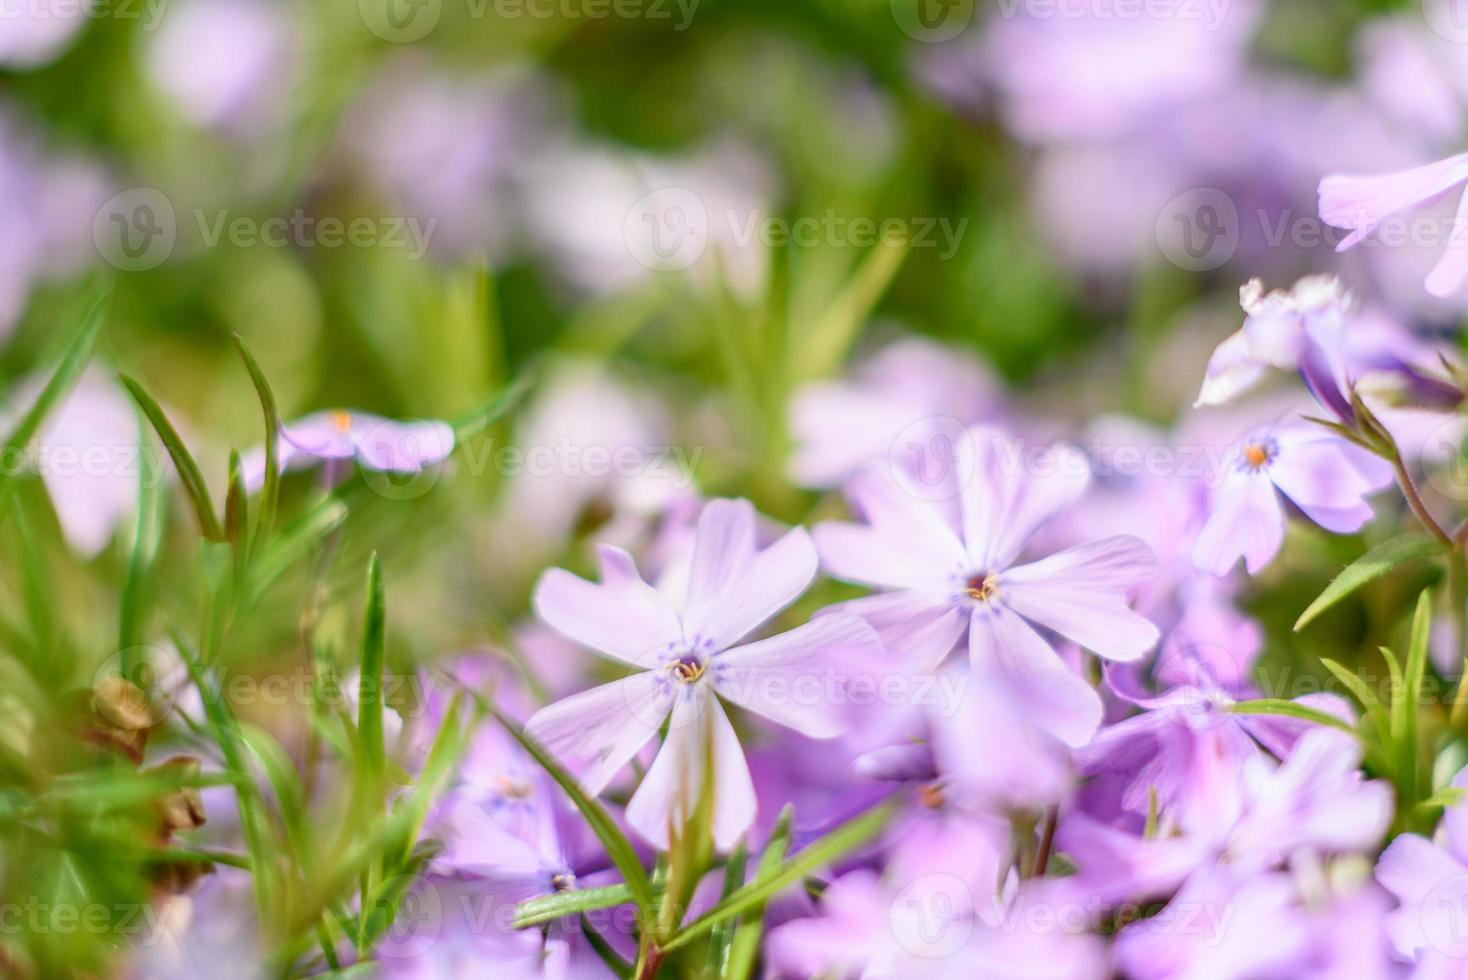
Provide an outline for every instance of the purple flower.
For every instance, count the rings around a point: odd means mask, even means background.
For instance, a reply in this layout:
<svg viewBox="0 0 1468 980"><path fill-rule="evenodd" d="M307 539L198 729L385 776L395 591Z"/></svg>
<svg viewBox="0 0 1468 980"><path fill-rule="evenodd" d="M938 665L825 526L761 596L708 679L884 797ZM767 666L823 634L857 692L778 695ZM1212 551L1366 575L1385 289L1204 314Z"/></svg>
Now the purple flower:
<svg viewBox="0 0 1468 980"><path fill-rule="evenodd" d="M148 54L147 66L155 83L176 103L185 117L195 124L227 130L246 137L278 117L293 84L294 56L291 21L283 5L263 0L196 0L162 21Z"/></svg>
<svg viewBox="0 0 1468 980"><path fill-rule="evenodd" d="M1352 230L1337 246L1337 251L1344 251L1361 241L1390 216L1428 203L1468 182L1468 154L1458 154L1436 162L1398 172L1375 176L1330 175L1321 180L1319 187L1319 208L1322 219L1331 226ZM1459 201L1456 220L1451 222L1445 251L1426 279L1426 290L1434 296L1447 297L1456 292L1468 273L1468 197Z"/></svg>
<svg viewBox="0 0 1468 980"><path fill-rule="evenodd" d="M67 545L80 556L93 558L107 546L117 528L133 517L137 504L140 465L163 465L142 455L137 417L133 405L120 388L97 369L87 369L64 400L50 413L29 451L35 454L34 463L49 494ZM38 376L19 385L15 404L0 414L0 421L7 429L36 401L47 380ZM148 477L161 480L162 472Z"/></svg>
<svg viewBox="0 0 1468 980"><path fill-rule="evenodd" d="M1212 511L1194 543L1193 559L1198 568L1221 577L1242 557L1250 574L1255 574L1273 559L1283 542L1286 499L1318 525L1337 533L1354 533L1372 519L1374 513L1363 498L1392 481L1392 472L1387 463L1322 428L1307 422L1284 422L1254 430L1232 449L1225 474L1212 499Z"/></svg>
<svg viewBox="0 0 1468 980"><path fill-rule="evenodd" d="M1071 745L1087 742L1101 720L1101 701L1094 689L1063 663L1037 624L1111 660L1135 660L1157 643L1158 629L1127 606L1127 591L1148 578L1157 564L1149 548L1134 536L1120 535L1073 547L1034 562L1018 563L1025 542L1042 523L1082 494L1091 475L1084 457L1070 448L1048 450L1043 460L1027 457L1022 446L989 429L976 428L960 443L950 499L929 501L906 490L887 466L870 466L847 485L847 499L866 524L825 523L814 530L823 563L836 577L886 590L835 608L862 615L878 632L888 649L923 671L944 660L967 631L970 659L975 666L997 668L1041 725ZM1030 465L1050 472L1033 475L1026 470Z"/></svg>
<svg viewBox="0 0 1468 980"><path fill-rule="evenodd" d="M998 409L999 383L985 364L963 352L911 337L889 345L860 366L852 379L809 383L797 391L790 405L790 427L797 443L788 467L794 481L804 486L831 487L855 474L863 465L903 450L898 440L904 437L920 442L936 437L944 423L966 425L994 416Z"/></svg>
<svg viewBox="0 0 1468 980"><path fill-rule="evenodd" d="M29 0L25 3L9 4L0 10L0 66L24 69L42 66L58 56L87 20L87 7L64 0Z"/></svg>
<svg viewBox="0 0 1468 980"><path fill-rule="evenodd" d="M660 848L687 822L708 779L714 797L713 838L720 848L730 848L753 822L757 808L750 774L737 738L717 695L811 737L835 737L845 726L837 692L822 690L844 662L864 662L881 654L874 632L856 616L825 616L789 632L742 645L738 642L794 600L814 579L818 559L806 531L796 528L762 551L755 544L755 510L746 500L709 501L700 517L685 601L679 606L643 581L626 551L601 546L601 583L592 583L557 568L546 572L535 590L535 606L543 620L575 641L641 671L544 708L531 718L526 731L575 769L589 792L599 792L670 717L667 737L627 808L628 824Z"/></svg>
<svg viewBox="0 0 1468 980"><path fill-rule="evenodd" d="M278 454L282 472L325 462L330 477L335 475L346 462L354 460L366 470L412 475L444 460L453 452L456 438L449 423L433 420L405 422L357 411L334 410L315 413L281 427ZM263 485L265 461L263 448L251 452L241 464L246 484L252 491Z"/></svg>
<svg viewBox="0 0 1468 980"><path fill-rule="evenodd" d="M1460 801L1444 809L1438 844L1417 834L1403 834L1395 839L1377 861L1376 880L1399 900L1399 907L1387 918L1387 931L1399 956L1419 964L1422 976L1459 976L1463 959L1468 957L1468 805ZM1458 772L1451 785L1458 790L1468 789L1468 767Z"/></svg>
<svg viewBox="0 0 1468 980"><path fill-rule="evenodd" d="M990 977L1011 980L1099 980L1107 974L1099 942L1087 933L1085 919L1065 912L1080 910L1062 896L1058 901L1039 889L1032 905L1025 904L1031 896L1022 892L1010 908L994 906L993 883L968 883L952 873L885 880L865 870L851 872L834 881L820 898L821 917L797 919L772 930L767 943L773 976L796 978L823 976L941 980L953 977ZM1026 917L1026 909L1038 906L1038 914Z"/></svg>
<svg viewBox="0 0 1468 980"><path fill-rule="evenodd" d="M1224 404L1255 385L1271 367L1299 371L1319 402L1340 417L1349 418L1352 411L1343 390L1347 386L1341 356L1346 317L1351 307L1351 298L1333 276L1312 276L1300 279L1290 291L1278 290L1265 294L1259 279L1253 279L1240 288L1240 304L1248 315L1242 328L1221 343L1209 361L1197 406Z"/></svg>

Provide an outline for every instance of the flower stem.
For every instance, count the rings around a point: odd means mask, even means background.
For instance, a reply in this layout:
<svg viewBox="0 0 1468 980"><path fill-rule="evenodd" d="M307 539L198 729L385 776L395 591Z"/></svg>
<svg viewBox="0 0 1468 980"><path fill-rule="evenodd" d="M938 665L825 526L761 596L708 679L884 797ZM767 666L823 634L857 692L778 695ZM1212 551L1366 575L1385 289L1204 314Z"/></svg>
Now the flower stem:
<svg viewBox="0 0 1468 980"><path fill-rule="evenodd" d="M1049 808L1046 813L1041 833L1041 837L1031 870L1030 878L1041 878L1046 872L1055 837L1058 819L1058 805Z"/></svg>
<svg viewBox="0 0 1468 980"><path fill-rule="evenodd" d="M1395 472L1398 483L1410 508L1421 524L1447 549L1453 550L1454 542L1432 515L1421 498L1409 471L1399 451L1393 447L1388 458Z"/></svg>

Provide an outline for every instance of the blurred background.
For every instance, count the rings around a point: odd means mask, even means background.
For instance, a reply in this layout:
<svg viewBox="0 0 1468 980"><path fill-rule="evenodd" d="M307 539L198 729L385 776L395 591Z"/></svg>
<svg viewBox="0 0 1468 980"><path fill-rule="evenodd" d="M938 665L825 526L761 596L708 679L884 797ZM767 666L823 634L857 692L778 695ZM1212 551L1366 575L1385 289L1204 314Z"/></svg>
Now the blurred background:
<svg viewBox="0 0 1468 980"><path fill-rule="evenodd" d="M1194 399L1209 352L1241 323L1237 287L1257 275L1272 289L1313 271L1338 272L1370 307L1431 339L1457 329L1464 302L1432 299L1421 287L1438 243L1401 242L1333 253L1341 235L1318 222L1315 186L1326 172L1386 173L1459 150L1468 100L1468 18L1449 0L348 0L0 0L0 375L7 419L25 408L74 328L77 298L101 272L114 281L97 359L69 406L72 444L138 447L135 413L110 372L136 376L172 417L222 500L228 451L260 444L260 407L230 338L238 332L264 368L286 419L338 407L409 419L462 419L518 378L534 382L515 416L464 445L448 467L412 481L366 481L371 503L287 580L229 649L247 671L293 662L304 642L315 658L351 664L366 553L381 550L390 606L389 661L401 669L484 643L531 653L542 692L562 693L583 681L525 620L529 585L549 563L586 569L589 539L652 546L699 493L743 495L784 522L837 513L833 489L856 463L900 443L903 421L934 414L972 421L1013 405L1035 430L1076 436L1111 412L1165 430ZM13 708L86 683L117 647L117 619L135 527L137 470L109 464L79 480L21 486L22 519L0 527L7 563L0 573L2 639L44 668L0 689ZM199 602L191 534L165 535L153 621L132 628L151 644ZM45 715L8 710L5 766L25 786ZM1278 599L1284 626L1323 582L1322 563ZM297 514L320 484L293 475L282 511ZM1318 540L1304 560L1349 553L1355 544ZM1325 643L1361 633L1363 619L1305 641ZM843 594L827 582L793 616ZM169 527L184 532L189 516L174 493ZM256 719L279 732L297 722Z"/></svg>

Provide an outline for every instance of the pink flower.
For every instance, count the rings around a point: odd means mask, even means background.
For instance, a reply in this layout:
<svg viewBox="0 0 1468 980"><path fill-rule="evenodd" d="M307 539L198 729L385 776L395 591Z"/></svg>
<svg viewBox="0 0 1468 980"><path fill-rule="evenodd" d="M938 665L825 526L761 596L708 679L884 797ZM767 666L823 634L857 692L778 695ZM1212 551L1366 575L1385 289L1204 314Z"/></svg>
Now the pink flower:
<svg viewBox="0 0 1468 980"><path fill-rule="evenodd" d="M1331 226L1350 229L1351 233L1337 245L1337 251L1344 251L1361 241L1390 216L1428 203L1468 182L1468 152L1422 166L1389 174L1369 176L1329 175L1319 184L1319 208L1322 219ZM1447 297L1456 292L1468 275L1468 196L1460 199L1447 239L1446 251L1426 279L1426 290L1434 296Z"/></svg>
<svg viewBox="0 0 1468 980"><path fill-rule="evenodd" d="M314 413L294 422L281 425L278 462L282 471L297 469L325 461L330 469L355 459L364 469L392 473L416 473L447 458L453 451L455 440L453 428L443 421L397 421L361 411L334 410ZM246 486L253 490L264 482L264 450L258 449L251 452L242 463Z"/></svg>
<svg viewBox="0 0 1468 980"><path fill-rule="evenodd" d="M576 771L588 792L598 792L671 718L666 739L627 807L627 822L653 844L667 848L671 832L680 832L710 779L714 804L712 831L716 845L729 849L753 822L757 807L751 777L738 740L717 695L810 737L834 738L845 726L840 696L826 688L842 663L865 663L881 654L875 633L856 616L828 616L781 634L750 643L738 643L803 593L817 572L816 552L805 530L796 528L762 551L756 547L755 509L745 500L709 501L700 517L685 599L680 605L644 582L626 551L601 546L601 583L592 583L557 568L546 572L535 590L535 606L542 619L569 638L640 671L548 706L531 718L526 731Z"/></svg>
<svg viewBox="0 0 1468 980"><path fill-rule="evenodd" d="M1195 541L1192 558L1199 569L1224 576L1241 557L1250 575L1259 572L1279 552L1284 533L1285 498L1312 520L1335 533L1353 533L1374 517L1365 496L1391 482L1392 474L1388 464L1312 423L1287 421L1253 431L1232 449L1226 474L1213 497L1211 514Z"/></svg>
<svg viewBox="0 0 1468 980"><path fill-rule="evenodd" d="M1032 532L1084 493L1091 476L1084 456L1070 448L1048 449L1044 459L1027 458L1022 447L991 429L975 428L960 443L949 498L931 501L907 491L886 466L869 467L849 483L846 497L865 523L825 523L813 532L825 566L837 577L885 591L836 607L862 616L876 628L888 649L924 670L942 661L967 632L971 662L999 669L1040 724L1071 745L1085 744L1101 722L1101 700L1090 685L1063 663L1039 625L1111 660L1139 659L1158 640L1158 628L1128 607L1126 593L1153 573L1157 562L1150 549L1134 536L1120 535L1073 547L1034 562L1020 563L1019 556Z"/></svg>

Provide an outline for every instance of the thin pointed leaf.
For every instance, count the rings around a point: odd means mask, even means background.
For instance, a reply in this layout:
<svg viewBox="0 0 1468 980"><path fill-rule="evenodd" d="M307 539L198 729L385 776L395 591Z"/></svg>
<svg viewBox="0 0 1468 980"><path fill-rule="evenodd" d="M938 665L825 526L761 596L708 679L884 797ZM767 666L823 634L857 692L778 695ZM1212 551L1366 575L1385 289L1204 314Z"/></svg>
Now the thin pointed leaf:
<svg viewBox="0 0 1468 980"><path fill-rule="evenodd" d="M627 904L633 900L632 892L624 883L600 888L578 889L533 899L518 905L513 926L517 929L540 925L570 915Z"/></svg>
<svg viewBox="0 0 1468 980"><path fill-rule="evenodd" d="M1419 597L1412 623L1401 698L1397 709L1401 714L1399 750L1402 769L1402 781L1398 786L1410 790L1414 801L1419 791L1418 763L1420 755L1418 743L1419 714L1422 683L1425 675L1431 620L1431 595L1429 590L1424 590Z"/></svg>
<svg viewBox="0 0 1468 980"><path fill-rule="evenodd" d="M743 912L738 919L722 975L727 980L746 980L752 973L757 959L764 928L764 915L765 903L758 903ZM778 818L770 838L761 856L754 881L763 882L777 873L786 856L790 840L793 820L793 806L786 804Z"/></svg>
<svg viewBox="0 0 1468 980"><path fill-rule="evenodd" d="M264 420L265 436L264 444L265 464L264 480L260 495L260 506L256 529L256 541L264 540L272 528L277 506L279 481L279 446L281 423L275 398L266 377L240 335L236 333L232 337L248 372L260 403Z"/></svg>
<svg viewBox="0 0 1468 980"><path fill-rule="evenodd" d="M491 705L490 710L496 719L569 796L605 848L632 893L644 922L650 921L654 898L646 873L630 842L603 807L583 790L578 781L553 758L548 751L499 710Z"/></svg>
<svg viewBox="0 0 1468 980"><path fill-rule="evenodd" d="M502 418L516 407L532 387L535 379L532 372L523 372L520 376L479 408L452 422L455 436L455 446L460 445L465 440L478 434Z"/></svg>
<svg viewBox="0 0 1468 980"><path fill-rule="evenodd" d="M358 693L358 741L364 772L365 790L374 797L370 804L376 805L375 796L383 791L386 765L383 719L382 679L385 657L385 602L379 558L374 551L369 560Z"/></svg>
<svg viewBox="0 0 1468 980"><path fill-rule="evenodd" d="M138 510L119 611L118 649L126 653L141 644L147 618L147 609L151 593L151 578L161 543L166 514L167 495L163 492L162 471L152 468L148 452L140 452ZM139 446L148 445L146 419L138 409ZM125 676L131 676L131 664L124 662L122 668Z"/></svg>
<svg viewBox="0 0 1468 980"><path fill-rule="evenodd" d="M1321 662L1356 699L1361 705L1368 718L1376 725L1378 735L1384 745L1390 735L1390 720L1378 697L1364 681L1340 663L1327 658L1321 658Z"/></svg>
<svg viewBox="0 0 1468 980"><path fill-rule="evenodd" d="M18 459L27 445L36 434L50 412L67 394L80 376L90 358L110 293L110 283L105 282L86 298L85 312L75 333L68 343L55 369L40 394L6 438L0 450L0 459ZM17 474L11 467L0 468L0 512L8 504Z"/></svg>
<svg viewBox="0 0 1468 980"><path fill-rule="evenodd" d="M1441 545L1431 537L1415 534L1408 534L1391 539L1373 548L1342 571L1310 605L1295 623L1294 630L1299 631L1328 609L1361 587L1385 574L1401 564L1441 553Z"/></svg>
<svg viewBox="0 0 1468 980"><path fill-rule="evenodd" d="M679 931L661 946L663 952L670 952L688 943L721 922L739 915L767 901L791 885L802 880L806 875L826 866L875 837L887 824L896 809L895 801L888 800L847 822L805 848L767 879L750 883Z"/></svg>
<svg viewBox="0 0 1468 980"><path fill-rule="evenodd" d="M207 488L197 464L173 426L155 400L132 378L120 374L119 379L146 415L160 438L174 463L180 482L193 505L201 532L208 541L221 542L226 540L226 534L220 524Z"/></svg>
<svg viewBox="0 0 1468 980"><path fill-rule="evenodd" d="M1276 715L1295 718L1338 729L1359 738L1359 734L1354 727L1338 718L1323 711L1290 700L1266 698L1235 703L1228 708L1232 713Z"/></svg>

